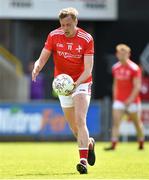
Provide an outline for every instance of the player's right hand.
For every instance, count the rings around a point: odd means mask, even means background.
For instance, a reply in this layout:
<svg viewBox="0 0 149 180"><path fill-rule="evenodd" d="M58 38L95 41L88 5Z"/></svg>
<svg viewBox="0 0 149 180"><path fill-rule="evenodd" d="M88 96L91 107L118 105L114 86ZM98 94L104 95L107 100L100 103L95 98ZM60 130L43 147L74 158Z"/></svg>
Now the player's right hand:
<svg viewBox="0 0 149 180"><path fill-rule="evenodd" d="M39 65L36 65L36 63L32 72L32 81L36 82L36 79L40 71L40 69Z"/></svg>

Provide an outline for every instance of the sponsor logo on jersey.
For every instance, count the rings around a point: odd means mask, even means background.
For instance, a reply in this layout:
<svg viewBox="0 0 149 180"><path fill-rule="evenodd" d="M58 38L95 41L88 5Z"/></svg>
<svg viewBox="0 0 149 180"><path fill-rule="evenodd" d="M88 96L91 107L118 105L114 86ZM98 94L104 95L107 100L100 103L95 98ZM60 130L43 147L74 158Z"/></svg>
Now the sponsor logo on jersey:
<svg viewBox="0 0 149 180"><path fill-rule="evenodd" d="M131 75L131 72L128 70L120 69L115 72L115 77L119 79L124 79L122 80L126 79L129 79Z"/></svg>
<svg viewBox="0 0 149 180"><path fill-rule="evenodd" d="M58 55L61 56L62 56L67 59L68 58L74 58L78 59L82 57L82 55L77 54L73 54L66 52L61 51L57 51Z"/></svg>
<svg viewBox="0 0 149 180"><path fill-rule="evenodd" d="M56 46L62 48L65 46L61 43L57 43Z"/></svg>

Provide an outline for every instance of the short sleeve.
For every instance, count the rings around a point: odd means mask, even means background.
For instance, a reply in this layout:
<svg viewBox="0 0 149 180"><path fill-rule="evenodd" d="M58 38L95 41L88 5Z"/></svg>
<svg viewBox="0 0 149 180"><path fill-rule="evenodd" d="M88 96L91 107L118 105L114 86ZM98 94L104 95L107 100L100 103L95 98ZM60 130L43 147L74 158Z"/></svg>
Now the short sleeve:
<svg viewBox="0 0 149 180"><path fill-rule="evenodd" d="M51 34L49 34L46 40L44 48L50 51L51 50L53 49L52 44L52 38Z"/></svg>
<svg viewBox="0 0 149 180"><path fill-rule="evenodd" d="M141 69L138 67L137 69L133 71L133 77L136 78L141 78L142 74Z"/></svg>
<svg viewBox="0 0 149 180"><path fill-rule="evenodd" d="M86 44L86 49L85 47L84 55L87 55L94 54L94 43L93 38L92 38L89 43Z"/></svg>

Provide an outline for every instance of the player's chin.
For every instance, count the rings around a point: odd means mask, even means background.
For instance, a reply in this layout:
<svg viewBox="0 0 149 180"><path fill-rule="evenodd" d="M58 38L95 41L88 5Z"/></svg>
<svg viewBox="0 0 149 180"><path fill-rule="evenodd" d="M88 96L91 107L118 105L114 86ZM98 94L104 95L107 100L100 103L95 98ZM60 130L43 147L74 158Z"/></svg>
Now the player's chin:
<svg viewBox="0 0 149 180"><path fill-rule="evenodd" d="M68 37L70 37L70 33L69 32L65 32L65 36Z"/></svg>

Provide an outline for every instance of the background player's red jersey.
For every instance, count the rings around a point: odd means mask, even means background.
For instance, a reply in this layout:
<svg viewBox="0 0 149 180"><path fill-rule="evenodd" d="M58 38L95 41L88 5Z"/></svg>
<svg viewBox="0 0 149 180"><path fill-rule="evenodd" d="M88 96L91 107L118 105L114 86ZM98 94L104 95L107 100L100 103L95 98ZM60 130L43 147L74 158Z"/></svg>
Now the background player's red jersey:
<svg viewBox="0 0 149 180"><path fill-rule="evenodd" d="M123 102L127 100L127 99L130 95L133 89L133 79L136 77L140 77L141 79L141 70L138 65L131 61L132 60L127 60L127 62L126 64L122 64L119 62L114 65L112 69L113 76L116 80L115 95L114 99L117 100L119 100ZM140 100L139 93L138 95L135 99L134 102L140 102Z"/></svg>
<svg viewBox="0 0 149 180"><path fill-rule="evenodd" d="M62 29L60 28L57 29L53 31L49 34L45 43L45 48L53 52L54 61L55 67L55 72L54 74L55 76L59 74L64 73L70 75L73 79L75 81L78 79L83 72L84 70L84 55L92 55L94 52L94 44L92 36L83 30L79 28L77 28L77 31L74 37L70 38L66 37ZM85 82L88 82L92 80L92 79L91 75Z"/></svg>

